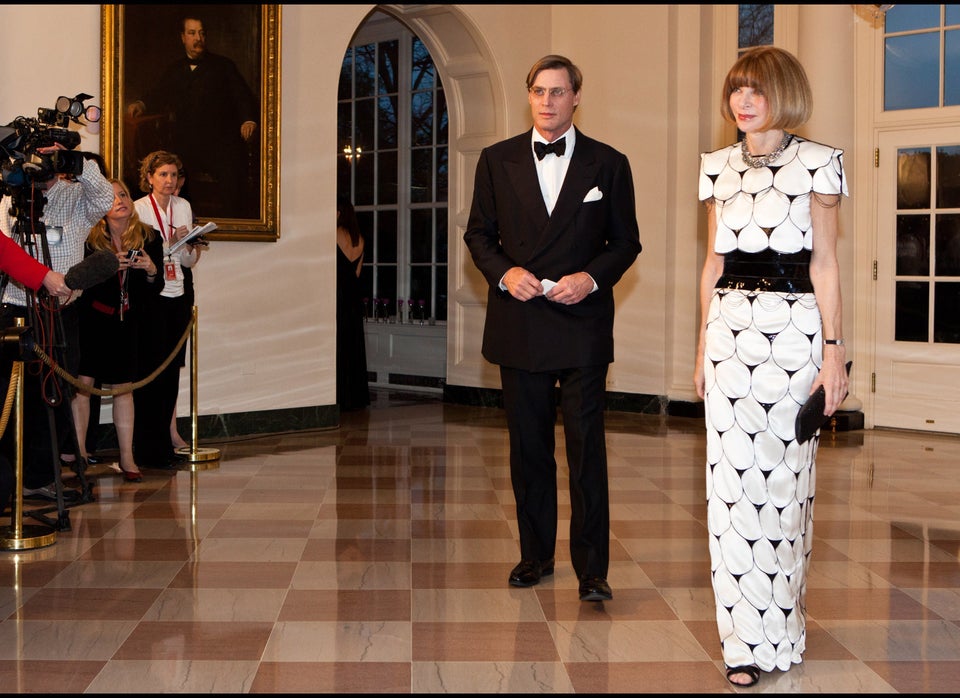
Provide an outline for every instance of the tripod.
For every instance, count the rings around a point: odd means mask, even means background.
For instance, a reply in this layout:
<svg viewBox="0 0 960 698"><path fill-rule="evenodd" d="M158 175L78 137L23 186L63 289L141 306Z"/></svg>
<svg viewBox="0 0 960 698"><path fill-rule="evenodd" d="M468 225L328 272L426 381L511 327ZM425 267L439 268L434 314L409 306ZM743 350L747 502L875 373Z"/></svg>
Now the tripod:
<svg viewBox="0 0 960 698"><path fill-rule="evenodd" d="M73 390L54 367L69 367L68 351L77 351L76 310L61 306L58 299L26 290L24 295L25 305L5 304L4 312L8 326L14 317L21 317L28 330L25 334L27 341L21 342L21 360L26 363L23 387L26 407L25 434L34 478L41 462L49 456L56 506L31 510L28 514L59 530L71 530L68 507L94 500L91 483L85 477L86 463L82 457L70 402ZM45 198L38 187L25 186L11 194L11 213L15 218L13 237L29 253L47 266L52 268L47 229L41 218ZM66 498L62 484L61 445L76 454L76 459L71 465L82 487L77 495ZM48 366L32 351L38 345L54 366ZM4 277L0 286L0 296L5 291L9 279ZM64 317L69 317L71 333L65 330ZM57 511L56 519L50 519L45 514ZM26 478L15 485L23 489ZM32 248L39 244L39 255ZM10 444L5 434L4 443Z"/></svg>

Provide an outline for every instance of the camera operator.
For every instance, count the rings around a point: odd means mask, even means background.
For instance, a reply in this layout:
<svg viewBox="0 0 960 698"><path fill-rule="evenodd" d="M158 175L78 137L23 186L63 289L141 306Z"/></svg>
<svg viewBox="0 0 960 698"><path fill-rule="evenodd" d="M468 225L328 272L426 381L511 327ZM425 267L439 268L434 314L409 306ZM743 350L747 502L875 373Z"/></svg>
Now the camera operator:
<svg viewBox="0 0 960 698"><path fill-rule="evenodd" d="M49 250L49 266L61 275L84 259L84 244L91 227L113 207L114 193L99 155L83 152L83 170L76 175L58 174L35 185L45 190L46 203L43 208L42 223L33 230L18 230L13 199L7 194L0 203L0 227L34 258L43 262L45 249ZM61 461L69 466L76 465L74 418L71 409L72 388L62 395L57 378L43 366L41 372L26 370L23 387L24 405L23 485L24 495L56 500L54 454L47 412L47 407L53 405ZM41 338L35 335L37 340L59 341L63 351L60 366L71 375L77 375L79 360L78 315L71 303L77 296L77 291L60 306L58 318L54 317L54 327L62 327L62 337ZM42 304L28 302L27 289L21 283L8 283L2 292L4 326L13 326L15 317L25 317L27 327L42 327ZM8 432L3 438L2 451L9 459L17 446ZM50 146L37 148L38 154L47 155L67 148L59 142ZM0 378L0 388L5 390L8 377ZM28 317L33 306L37 311Z"/></svg>

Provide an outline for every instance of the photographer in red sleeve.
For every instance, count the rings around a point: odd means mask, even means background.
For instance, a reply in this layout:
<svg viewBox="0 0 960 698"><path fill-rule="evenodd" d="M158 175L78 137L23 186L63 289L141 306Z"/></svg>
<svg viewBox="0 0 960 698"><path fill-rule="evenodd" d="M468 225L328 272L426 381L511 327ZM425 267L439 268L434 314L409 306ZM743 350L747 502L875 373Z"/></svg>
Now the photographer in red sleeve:
<svg viewBox="0 0 960 698"><path fill-rule="evenodd" d="M43 288L51 295L63 298L69 298L73 292L65 283L63 274L52 270L38 262L5 234L0 233L0 272L8 275L13 279L35 291ZM8 459L0 454L0 514L9 503L15 482L15 477ZM8 372L10 367L0 364L0 371Z"/></svg>

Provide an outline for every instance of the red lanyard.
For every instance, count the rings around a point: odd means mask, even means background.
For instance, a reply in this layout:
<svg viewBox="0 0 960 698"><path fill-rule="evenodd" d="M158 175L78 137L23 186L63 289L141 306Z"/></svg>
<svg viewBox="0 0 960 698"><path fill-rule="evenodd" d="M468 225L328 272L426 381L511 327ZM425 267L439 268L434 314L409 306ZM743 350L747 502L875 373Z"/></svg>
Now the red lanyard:
<svg viewBox="0 0 960 698"><path fill-rule="evenodd" d="M162 237L165 241L169 241L172 236L174 228L172 218L172 199L167 209L169 233L165 230L160 211L154 198L152 192L149 196Z"/></svg>

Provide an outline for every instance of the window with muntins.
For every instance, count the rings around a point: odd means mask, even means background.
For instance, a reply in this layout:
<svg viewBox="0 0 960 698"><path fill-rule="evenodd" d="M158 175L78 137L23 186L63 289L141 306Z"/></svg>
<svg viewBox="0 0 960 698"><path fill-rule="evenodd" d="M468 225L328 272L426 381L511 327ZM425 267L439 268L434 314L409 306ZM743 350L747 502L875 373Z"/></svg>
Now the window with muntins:
<svg viewBox="0 0 960 698"><path fill-rule="evenodd" d="M924 5L896 4L884 14L884 72L883 109L887 111L960 105L960 5Z"/></svg>
<svg viewBox="0 0 960 698"><path fill-rule="evenodd" d="M366 297L368 317L446 322L447 312L448 115L442 84L433 60L422 40L403 28L398 28L398 37L354 45L347 50L342 64L338 100L337 191L353 201L360 225L366 237L366 249L360 281Z"/></svg>

